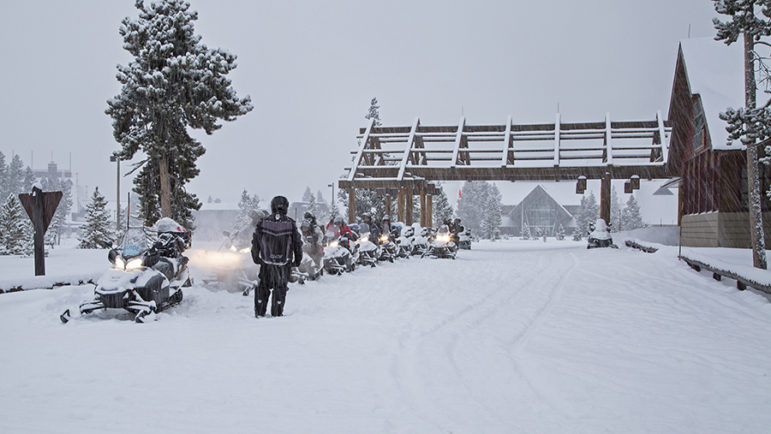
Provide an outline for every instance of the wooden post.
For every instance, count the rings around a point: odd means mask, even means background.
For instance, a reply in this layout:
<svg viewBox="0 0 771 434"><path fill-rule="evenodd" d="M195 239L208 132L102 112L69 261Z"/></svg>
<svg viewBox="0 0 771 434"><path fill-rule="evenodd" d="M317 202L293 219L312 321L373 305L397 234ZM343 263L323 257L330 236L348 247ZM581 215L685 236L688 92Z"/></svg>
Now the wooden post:
<svg viewBox="0 0 771 434"><path fill-rule="evenodd" d="M398 202L397 206L398 210L398 216L397 214L398 221L404 221L405 215L405 191L404 187L400 187L398 193Z"/></svg>
<svg viewBox="0 0 771 434"><path fill-rule="evenodd" d="M427 201L427 209L426 222L425 227L433 227L433 204L432 195L429 194L426 199Z"/></svg>
<svg viewBox="0 0 771 434"><path fill-rule="evenodd" d="M425 227L427 226L426 221L426 216L427 212L426 205L426 194L425 189L421 188L420 193L420 199L419 197L420 203L420 223L421 227Z"/></svg>
<svg viewBox="0 0 771 434"><path fill-rule="evenodd" d="M392 211L392 203L391 196L389 192L388 191L385 195L385 213L390 216L392 217L391 215Z"/></svg>
<svg viewBox="0 0 771 434"><path fill-rule="evenodd" d="M63 195L61 191L51 192L42 192L36 185L33 189L32 194L19 194L19 200L30 218L32 222L34 230L34 255L35 275L45 275L44 236L59 203Z"/></svg>
<svg viewBox="0 0 771 434"><path fill-rule="evenodd" d="M354 223L356 219L356 208L355 191L355 187L349 187L349 193L348 216L348 224Z"/></svg>
<svg viewBox="0 0 771 434"><path fill-rule="evenodd" d="M407 225L413 225L413 194L411 186L410 188L406 189L405 194L405 220L404 220Z"/></svg>
<svg viewBox="0 0 771 434"><path fill-rule="evenodd" d="M611 204L611 174L606 172L601 181L601 188L600 211L600 216L608 225L610 224Z"/></svg>

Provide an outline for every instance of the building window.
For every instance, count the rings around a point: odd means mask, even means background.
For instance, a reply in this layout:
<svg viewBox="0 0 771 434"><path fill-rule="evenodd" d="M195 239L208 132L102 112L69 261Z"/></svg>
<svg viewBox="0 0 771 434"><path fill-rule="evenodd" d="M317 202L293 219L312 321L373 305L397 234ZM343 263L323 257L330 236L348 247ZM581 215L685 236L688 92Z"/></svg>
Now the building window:
<svg viewBox="0 0 771 434"><path fill-rule="evenodd" d="M552 208L531 208L526 210L526 222L525 222L530 229L532 235L540 234L553 235L554 227L556 223L556 211Z"/></svg>

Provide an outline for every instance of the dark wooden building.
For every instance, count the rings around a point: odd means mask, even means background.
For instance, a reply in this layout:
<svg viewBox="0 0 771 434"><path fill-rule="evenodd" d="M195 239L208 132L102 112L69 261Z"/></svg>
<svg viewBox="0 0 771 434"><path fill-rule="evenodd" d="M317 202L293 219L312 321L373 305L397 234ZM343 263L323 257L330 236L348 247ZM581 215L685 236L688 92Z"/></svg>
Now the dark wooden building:
<svg viewBox="0 0 771 434"><path fill-rule="evenodd" d="M669 172L680 176L678 221L682 229L682 244L686 246L750 248L750 242L745 147L740 143L727 144L726 122L719 119L719 113L730 107L744 106L742 43L729 46L709 38L695 38L681 42L678 52L668 117L673 124L668 160ZM771 235L771 203L765 193L771 184L768 169L764 164L760 164L763 199L762 203L765 232ZM771 246L771 237L766 236L766 247Z"/></svg>

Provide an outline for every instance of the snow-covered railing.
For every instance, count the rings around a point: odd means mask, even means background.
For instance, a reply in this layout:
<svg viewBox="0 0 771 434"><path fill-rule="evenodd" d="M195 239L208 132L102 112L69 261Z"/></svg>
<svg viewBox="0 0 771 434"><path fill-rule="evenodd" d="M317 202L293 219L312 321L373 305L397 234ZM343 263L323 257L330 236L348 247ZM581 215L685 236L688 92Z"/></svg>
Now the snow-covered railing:
<svg viewBox="0 0 771 434"><path fill-rule="evenodd" d="M680 259L687 263L691 268L698 272L702 269L712 272L713 278L719 281L724 277L730 278L736 280L737 284L737 289L741 290L745 290L747 286L771 295L771 285L759 282L741 275L731 270L724 269L706 263L702 261L684 256L680 255Z"/></svg>
<svg viewBox="0 0 771 434"><path fill-rule="evenodd" d="M359 147L351 152L353 163L344 179L350 182L360 179L378 180L395 178L399 181L420 178L436 180L467 179L530 179L542 175L548 178L575 179L577 171L585 172L593 170L602 176L607 170L615 178L624 178L636 173L643 177L654 178L664 176L672 127L657 114L655 119L646 121L612 121L609 114L599 122L567 123L557 114L553 123L543 124L513 124L510 116L505 124L471 125L462 116L457 125L423 125L418 118L411 126L375 126L371 124L358 132ZM553 173L545 173L541 169L551 169Z"/></svg>
<svg viewBox="0 0 771 434"><path fill-rule="evenodd" d="M626 240L625 242L625 246L637 249L647 253L654 253L658 251L658 248L650 246L646 246L632 240Z"/></svg>
<svg viewBox="0 0 771 434"><path fill-rule="evenodd" d="M66 286L90 284L95 284L101 273L82 274L63 276L37 276L21 279L0 279L0 294L12 292L40 289L54 289L58 287Z"/></svg>

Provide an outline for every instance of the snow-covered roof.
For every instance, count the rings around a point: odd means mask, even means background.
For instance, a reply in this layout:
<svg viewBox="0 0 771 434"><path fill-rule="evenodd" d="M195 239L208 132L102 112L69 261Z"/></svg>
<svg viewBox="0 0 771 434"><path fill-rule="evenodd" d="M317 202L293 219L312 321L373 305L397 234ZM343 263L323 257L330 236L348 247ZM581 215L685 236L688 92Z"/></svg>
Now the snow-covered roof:
<svg viewBox="0 0 771 434"><path fill-rule="evenodd" d="M214 202L208 203L210 202L203 202L200 211L227 211L240 210L237 203L229 202L222 202L218 203Z"/></svg>
<svg viewBox="0 0 771 434"><path fill-rule="evenodd" d="M700 95L713 149L740 149L740 143L735 143L731 146L727 145L728 133L725 128L727 123L719 118L719 114L729 107L744 107L744 87L743 44L740 40L727 47L722 41L717 41L710 37L686 39L680 42L689 86L691 93Z"/></svg>

